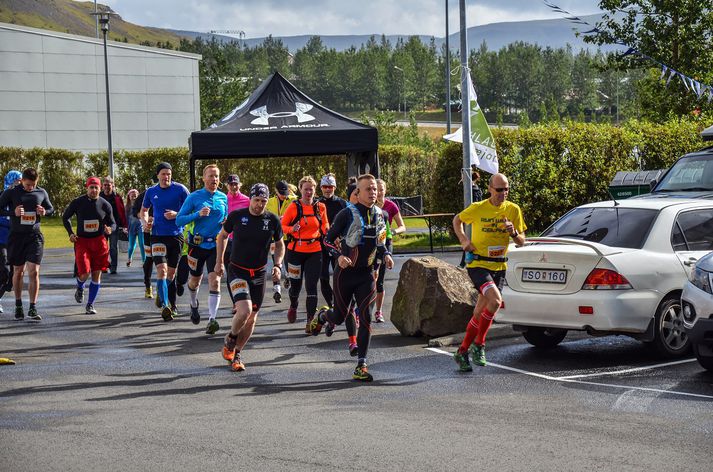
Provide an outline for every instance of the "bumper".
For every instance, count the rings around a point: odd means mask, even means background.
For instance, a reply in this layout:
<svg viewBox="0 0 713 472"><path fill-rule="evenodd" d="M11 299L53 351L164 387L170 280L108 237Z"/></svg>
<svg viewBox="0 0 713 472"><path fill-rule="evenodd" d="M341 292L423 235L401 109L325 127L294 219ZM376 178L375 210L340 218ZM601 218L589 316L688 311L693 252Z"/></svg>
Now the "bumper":
<svg viewBox="0 0 713 472"><path fill-rule="evenodd" d="M699 344L713 346L713 295L707 293L688 282L685 286L681 297L683 306L689 305L695 312L695 318L691 321L684 319L684 327L689 337L694 344Z"/></svg>
<svg viewBox="0 0 713 472"><path fill-rule="evenodd" d="M582 290L574 294L562 295L516 292L506 286L503 291L504 306L497 314L496 321L500 323L579 330L593 329L599 331L605 331L629 333L641 333L645 332L661 300L661 294L652 291L616 290ZM580 306L592 308L593 314L580 314Z"/></svg>

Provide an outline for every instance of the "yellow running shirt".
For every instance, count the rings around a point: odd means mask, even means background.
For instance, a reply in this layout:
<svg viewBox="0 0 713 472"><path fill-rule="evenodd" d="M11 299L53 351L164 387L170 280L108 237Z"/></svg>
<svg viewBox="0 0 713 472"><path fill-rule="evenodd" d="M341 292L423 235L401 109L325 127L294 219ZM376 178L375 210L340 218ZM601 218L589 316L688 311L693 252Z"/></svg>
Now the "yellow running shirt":
<svg viewBox="0 0 713 472"><path fill-rule="evenodd" d="M488 199L473 203L458 215L462 222L471 225L472 229L471 241L478 255L488 257L505 257L510 241L510 235L505 231L504 222L506 218L513 223L514 228L520 233L524 233L527 228L524 222L520 207L510 201L506 201L498 207L493 206ZM466 266L471 268L480 267L495 271L506 270L506 262L496 262L476 260Z"/></svg>

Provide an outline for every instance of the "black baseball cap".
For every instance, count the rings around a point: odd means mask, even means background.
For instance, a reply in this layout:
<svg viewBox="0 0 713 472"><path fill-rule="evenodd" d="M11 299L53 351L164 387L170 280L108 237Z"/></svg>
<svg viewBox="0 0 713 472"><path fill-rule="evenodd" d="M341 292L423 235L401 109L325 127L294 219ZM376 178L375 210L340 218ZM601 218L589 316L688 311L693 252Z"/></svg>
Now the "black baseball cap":
<svg viewBox="0 0 713 472"><path fill-rule="evenodd" d="M290 192L289 191L289 186L287 182L283 180L280 180L275 186L277 193L278 193L283 196L288 196Z"/></svg>

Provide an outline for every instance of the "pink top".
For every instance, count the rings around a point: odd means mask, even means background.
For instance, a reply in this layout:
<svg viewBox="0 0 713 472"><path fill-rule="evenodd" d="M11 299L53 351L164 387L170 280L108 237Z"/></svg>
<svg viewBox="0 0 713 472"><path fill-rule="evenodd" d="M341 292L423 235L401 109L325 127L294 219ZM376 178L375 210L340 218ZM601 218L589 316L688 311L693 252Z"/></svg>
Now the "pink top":
<svg viewBox="0 0 713 472"><path fill-rule="evenodd" d="M228 213L240 209L248 207L250 203L250 198L238 191L234 196L229 192L227 193L228 203Z"/></svg>
<svg viewBox="0 0 713 472"><path fill-rule="evenodd" d="M388 217L389 224L391 224L394 217L399 212L399 208L394 202L390 200L385 198L382 210L387 213Z"/></svg>

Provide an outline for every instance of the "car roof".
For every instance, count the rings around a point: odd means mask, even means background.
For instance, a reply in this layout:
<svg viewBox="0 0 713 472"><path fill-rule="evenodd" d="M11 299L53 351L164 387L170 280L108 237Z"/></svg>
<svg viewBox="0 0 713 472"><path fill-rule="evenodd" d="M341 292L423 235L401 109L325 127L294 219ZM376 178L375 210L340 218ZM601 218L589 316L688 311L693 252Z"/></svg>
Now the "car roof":
<svg viewBox="0 0 713 472"><path fill-rule="evenodd" d="M685 198L671 199L645 198L647 199L633 199L611 200L598 202L582 205L579 207L590 208L627 208L648 209L659 210L670 207L677 207L681 209L698 208L713 207L713 201L707 200Z"/></svg>

